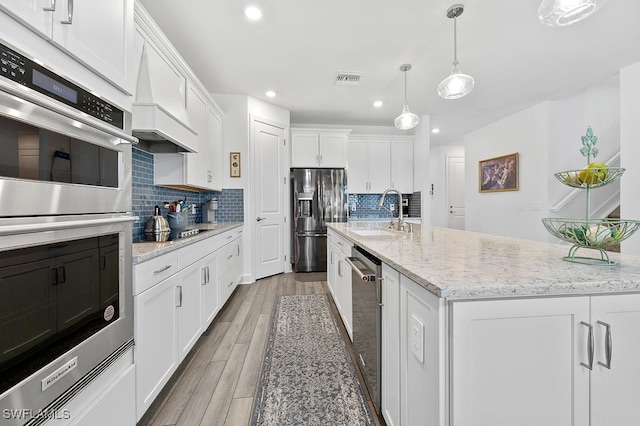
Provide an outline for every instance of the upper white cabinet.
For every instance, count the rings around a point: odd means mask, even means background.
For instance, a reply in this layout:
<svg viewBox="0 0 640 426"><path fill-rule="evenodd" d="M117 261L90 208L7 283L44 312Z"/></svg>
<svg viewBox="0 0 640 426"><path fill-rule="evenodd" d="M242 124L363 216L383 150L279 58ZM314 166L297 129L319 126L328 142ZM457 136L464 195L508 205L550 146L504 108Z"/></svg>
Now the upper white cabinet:
<svg viewBox="0 0 640 426"><path fill-rule="evenodd" d="M413 142L411 138L392 136L357 136L349 137L348 148L348 183L349 193L368 193L379 194L390 188L398 189L402 193L413 193Z"/></svg>
<svg viewBox="0 0 640 426"><path fill-rule="evenodd" d="M134 23L133 14L134 0L4 0L0 0L0 8L60 48L127 94L134 93L135 80L130 62L133 56L133 45Z"/></svg>
<svg viewBox="0 0 640 426"><path fill-rule="evenodd" d="M391 177L390 187L398 190L404 194L409 194L413 193L413 142L412 138L403 139L399 138L390 139Z"/></svg>
<svg viewBox="0 0 640 426"><path fill-rule="evenodd" d="M291 128L292 167L312 167L335 168L343 168L347 166L346 147L350 130Z"/></svg>
<svg viewBox="0 0 640 426"><path fill-rule="evenodd" d="M159 185L199 190L222 190L222 112L208 95L203 92L193 81L189 81L187 85L186 107L191 125L198 135L197 144L197 153L155 154L154 183Z"/></svg>

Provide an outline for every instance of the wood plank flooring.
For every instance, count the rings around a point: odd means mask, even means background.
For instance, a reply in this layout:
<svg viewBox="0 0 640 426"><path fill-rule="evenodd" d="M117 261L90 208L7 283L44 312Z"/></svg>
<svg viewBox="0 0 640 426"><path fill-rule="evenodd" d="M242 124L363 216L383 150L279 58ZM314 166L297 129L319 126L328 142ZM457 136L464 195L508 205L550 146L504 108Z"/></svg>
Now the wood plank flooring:
<svg viewBox="0 0 640 426"><path fill-rule="evenodd" d="M249 285L240 285L209 328L203 335L141 420L137 426L166 426L170 425L201 426L223 425L244 426L249 424L253 402L257 387L273 307L277 296L295 294L329 294L326 281L296 281L296 274L290 273L266 278ZM352 360L355 358L348 337L330 296L332 308L351 354ZM376 419L376 425L384 424L384 420Z"/></svg>

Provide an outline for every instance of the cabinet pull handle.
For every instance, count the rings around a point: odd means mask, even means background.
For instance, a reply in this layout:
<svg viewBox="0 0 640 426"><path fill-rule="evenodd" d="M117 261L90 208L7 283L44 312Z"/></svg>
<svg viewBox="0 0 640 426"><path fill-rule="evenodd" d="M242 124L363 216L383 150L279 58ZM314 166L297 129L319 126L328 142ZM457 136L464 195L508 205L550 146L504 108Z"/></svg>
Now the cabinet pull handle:
<svg viewBox="0 0 640 426"><path fill-rule="evenodd" d="M339 259L338 264L338 275L339 277L343 277L342 273L342 269L341 267L342 263Z"/></svg>
<svg viewBox="0 0 640 426"><path fill-rule="evenodd" d="M612 349L612 342L611 325L607 323L600 321L596 322L606 328L605 335L605 350L606 364L598 360L598 364L608 369L611 369Z"/></svg>
<svg viewBox="0 0 640 426"><path fill-rule="evenodd" d="M233 256L233 254L232 254L228 256L227 257L228 260L232 258Z"/></svg>
<svg viewBox="0 0 640 426"><path fill-rule="evenodd" d="M205 285L207 283L207 279L206 266L205 268L201 268L201 285Z"/></svg>
<svg viewBox="0 0 640 426"><path fill-rule="evenodd" d="M73 23L73 0L67 0L67 9L68 15L67 13L68 19L65 21L61 21L61 24L69 24L69 25Z"/></svg>
<svg viewBox="0 0 640 426"><path fill-rule="evenodd" d="M210 281L210 269L207 265L206 270L206 283L209 283Z"/></svg>
<svg viewBox="0 0 640 426"><path fill-rule="evenodd" d="M153 272L155 274L159 274L166 271L172 267L171 265L166 265L166 266L160 269Z"/></svg>
<svg viewBox="0 0 640 426"><path fill-rule="evenodd" d="M175 306L178 307L182 307L183 303L182 286L177 286L176 289L177 290L178 304Z"/></svg>
<svg viewBox="0 0 640 426"><path fill-rule="evenodd" d="M56 268L52 268L51 271L51 277L52 285L54 286L58 285L58 269Z"/></svg>
<svg viewBox="0 0 640 426"><path fill-rule="evenodd" d="M333 266L334 262L334 252L330 252L330 264L332 264Z"/></svg>
<svg viewBox="0 0 640 426"><path fill-rule="evenodd" d="M50 5L49 7L44 7L43 10L46 11L55 11L56 9L56 0L51 0Z"/></svg>
<svg viewBox="0 0 640 426"><path fill-rule="evenodd" d="M237 246L236 244L237 251L236 255L239 256L240 256L240 248L239 243Z"/></svg>
<svg viewBox="0 0 640 426"><path fill-rule="evenodd" d="M581 321L581 325L588 327L589 331L587 342L587 346L588 364L581 362L582 366L590 370L594 369L593 368L594 348L593 331L593 327L591 324Z"/></svg>

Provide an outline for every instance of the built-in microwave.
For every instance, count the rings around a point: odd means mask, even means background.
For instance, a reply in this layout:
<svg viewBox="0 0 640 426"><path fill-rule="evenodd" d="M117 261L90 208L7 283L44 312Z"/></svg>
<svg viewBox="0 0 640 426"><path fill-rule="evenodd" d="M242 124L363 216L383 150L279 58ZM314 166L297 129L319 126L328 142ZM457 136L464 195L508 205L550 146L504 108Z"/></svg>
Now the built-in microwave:
<svg viewBox="0 0 640 426"><path fill-rule="evenodd" d="M133 346L132 266L132 222L136 220L131 213L131 142L130 115L91 92L48 70L38 60L21 54L15 49L0 44L0 142L3 149L0 158L0 423L8 425L39 425L88 386Z"/></svg>

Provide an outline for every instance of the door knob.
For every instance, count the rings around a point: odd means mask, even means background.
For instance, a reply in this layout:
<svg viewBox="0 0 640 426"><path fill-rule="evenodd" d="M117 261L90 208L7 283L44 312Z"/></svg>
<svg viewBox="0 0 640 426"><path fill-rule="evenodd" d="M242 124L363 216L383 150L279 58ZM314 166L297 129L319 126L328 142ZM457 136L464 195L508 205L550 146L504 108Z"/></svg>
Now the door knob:
<svg viewBox="0 0 640 426"><path fill-rule="evenodd" d="M257 217L257 219L256 219L258 222L264 220L266 220L266 218L262 217Z"/></svg>

